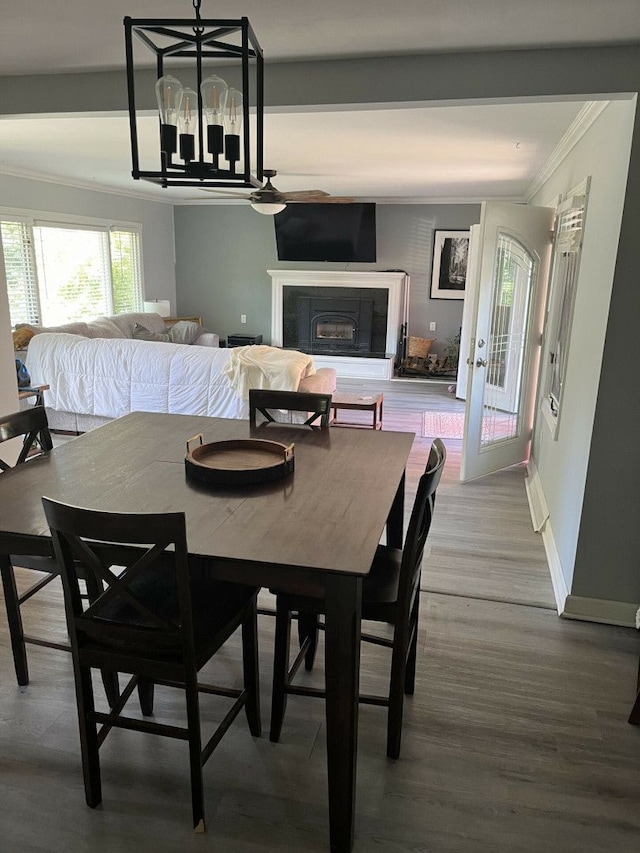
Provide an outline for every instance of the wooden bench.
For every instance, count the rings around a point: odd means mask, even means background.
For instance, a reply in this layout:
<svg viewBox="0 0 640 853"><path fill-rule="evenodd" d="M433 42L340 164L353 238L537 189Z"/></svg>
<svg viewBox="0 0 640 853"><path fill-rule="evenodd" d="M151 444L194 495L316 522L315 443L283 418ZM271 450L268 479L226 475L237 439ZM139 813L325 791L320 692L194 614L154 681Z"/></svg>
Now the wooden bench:
<svg viewBox="0 0 640 853"><path fill-rule="evenodd" d="M361 395L336 392L332 396L331 405L333 412L332 426L343 426L364 428L381 429L382 425L383 403L383 394ZM366 423L351 421L338 421L337 410L368 411L372 413L372 423Z"/></svg>

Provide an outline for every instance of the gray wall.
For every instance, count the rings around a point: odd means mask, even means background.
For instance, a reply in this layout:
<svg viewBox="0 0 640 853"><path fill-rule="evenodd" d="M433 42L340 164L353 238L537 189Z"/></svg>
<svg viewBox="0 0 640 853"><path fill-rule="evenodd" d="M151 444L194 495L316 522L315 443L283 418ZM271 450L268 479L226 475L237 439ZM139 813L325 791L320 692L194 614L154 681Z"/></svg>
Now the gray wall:
<svg viewBox="0 0 640 853"><path fill-rule="evenodd" d="M570 192L587 176L591 178L579 275L576 290L573 325L567 359L567 372L563 392L562 409L555 436L551 432L545 419L538 417L532 453L549 511L549 520L544 534L551 537L566 587L575 595L585 595L580 591L589 588L593 598L608 599L615 585L621 600L633 601L632 575L615 559L608 559L607 575L591 579L579 571L573 585L577 540L580 527L594 417L611 294L636 105L633 100L611 102L532 200L533 204L548 204L553 199ZM636 543L636 553L640 553L640 525L633 532ZM600 540L600 531L595 527L595 538ZM548 364L549 357L547 353L543 363Z"/></svg>
<svg viewBox="0 0 640 853"><path fill-rule="evenodd" d="M461 324L463 301L429 299L434 233L436 229L465 230L479 220L479 205L378 205L376 210L377 264L320 264L281 262L277 261L273 219L256 213L249 205L183 205L175 208L176 272L178 310L181 315L202 314L206 326L226 338L230 333L245 332L262 335L269 342L271 331L271 281L267 269L298 269L371 270L402 269L409 273L411 280L409 333L420 336L437 338L434 351L442 350L448 337L457 332ZM247 326L240 325L240 314L247 314ZM429 332L429 322L437 322L436 332Z"/></svg>

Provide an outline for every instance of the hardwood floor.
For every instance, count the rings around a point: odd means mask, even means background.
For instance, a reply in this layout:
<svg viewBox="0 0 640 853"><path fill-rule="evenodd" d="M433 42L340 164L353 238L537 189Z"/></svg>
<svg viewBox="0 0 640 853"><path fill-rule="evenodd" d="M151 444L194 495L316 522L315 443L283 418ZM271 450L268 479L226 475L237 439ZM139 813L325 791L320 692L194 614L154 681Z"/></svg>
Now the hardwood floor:
<svg viewBox="0 0 640 853"><path fill-rule="evenodd" d="M517 466L471 483L461 484L459 479L461 440L444 438L448 456L437 498L437 509L429 540L422 581L423 589L427 591L527 604L556 609L542 538L533 531L524 486L525 466ZM464 403L448 390L449 383L394 381L383 383L343 380L338 389L366 394L376 390L384 391L383 428L413 431L416 435L407 475L407 514L411 507L418 478L424 469L431 444L431 438L422 437L422 413L427 410L464 412Z"/></svg>
<svg viewBox="0 0 640 853"><path fill-rule="evenodd" d="M425 558L416 694L405 703L402 756L395 763L385 757L385 709L365 706L360 709L355 853L538 853L547 849L559 853L636 853L640 845L640 729L626 723L634 700L640 635L634 630L559 619L556 613L540 540L531 530L521 467L464 487L456 481L461 441L445 440L450 455L439 493L429 552ZM126 731L112 731L101 750L104 804L92 811L84 803L72 674L68 655L51 649L28 647L32 682L24 694L16 688L5 622L0 615L0 850L4 853L159 853L288 851L314 853L328 850L323 704L319 700L290 696L280 744L252 738L243 720L236 721L204 769L209 829L205 837L191 834L188 765L185 744ZM459 410L462 405L442 386L395 382L374 384L385 393L384 428L420 429L420 414L425 408ZM24 609L28 626L64 637L61 589L51 585ZM388 651L365 645L362 660L362 689L382 691L387 679ZM267 732L272 655L273 619L260 618L263 730ZM205 672L235 682L241 677L239 642L234 639ZM178 692L157 687L156 716L160 722L184 718ZM431 440L417 435L408 476L408 505ZM213 696L202 698L204 726L222 718L226 704ZM322 680L322 648L315 672L301 677L315 684ZM340 389L353 391L360 383L349 382Z"/></svg>

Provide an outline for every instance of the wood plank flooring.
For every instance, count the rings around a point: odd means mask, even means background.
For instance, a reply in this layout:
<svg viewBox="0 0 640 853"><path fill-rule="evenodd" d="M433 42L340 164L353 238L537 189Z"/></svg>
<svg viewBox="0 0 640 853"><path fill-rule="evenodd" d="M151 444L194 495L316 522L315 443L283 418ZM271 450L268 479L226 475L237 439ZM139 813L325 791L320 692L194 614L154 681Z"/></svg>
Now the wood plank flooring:
<svg viewBox="0 0 640 853"><path fill-rule="evenodd" d="M528 604L556 609L542 538L533 531L524 486L525 466L518 466L467 484L459 483L461 440L444 438L448 454L447 462L437 497L437 508L427 550L422 583L425 591ZM449 383L394 381L383 383L342 380L338 390L367 394L381 389L384 394L383 429L401 429L416 433L407 476L407 515L410 510L418 478L424 470L432 439L422 437L422 413L426 410L464 412L464 405L448 389Z"/></svg>
<svg viewBox="0 0 640 853"><path fill-rule="evenodd" d="M425 561L416 694L406 702L402 754L395 763L385 757L385 709L361 707L355 853L603 853L636 853L640 847L640 729L625 722L634 701L640 634L634 630L559 619L555 611L541 543L531 529L519 467L467 487L456 482L460 442L447 440L449 462L439 494L430 551ZM102 748L103 805L92 811L84 802L71 664L66 653L30 646L28 651L32 681L25 693L16 689L5 619L0 614L0 852L7 853L129 853L253 853L275 851L314 853L328 850L325 739L322 701L290 696L280 744L253 738L239 717L204 770L208 832L204 837L191 834L188 765L185 744L132 732L113 730ZM458 410L461 404L441 386L393 381L374 386L385 392L385 428L410 429L424 408ZM53 584L24 609L27 625L64 637L61 591ZM260 652L264 731L268 732L273 619L260 617ZM365 646L362 661L362 689L381 691L386 683L388 651ZM238 643L235 638L205 673L235 683L242 677ZM157 688L156 719L174 722L185 718L179 692ZM408 476L410 492L426 460L430 440L417 435ZM224 700L204 696L201 707L205 730L224 714ZM314 684L322 681L322 648L315 672L301 677ZM351 391L359 385L351 381L340 389Z"/></svg>

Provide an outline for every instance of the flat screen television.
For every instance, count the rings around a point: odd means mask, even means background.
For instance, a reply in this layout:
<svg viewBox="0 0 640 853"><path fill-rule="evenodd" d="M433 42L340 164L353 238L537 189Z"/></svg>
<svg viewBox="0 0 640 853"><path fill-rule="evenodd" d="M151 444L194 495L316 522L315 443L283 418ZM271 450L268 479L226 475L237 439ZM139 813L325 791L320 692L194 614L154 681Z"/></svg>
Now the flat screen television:
<svg viewBox="0 0 640 853"><path fill-rule="evenodd" d="M281 212L274 216L278 261L312 261L376 263L376 230L375 203L349 203L291 203Z"/></svg>

